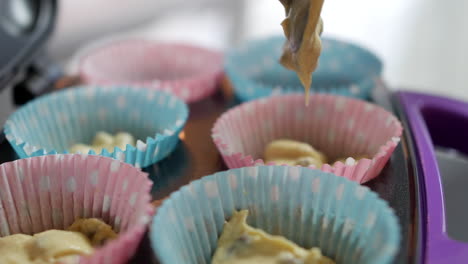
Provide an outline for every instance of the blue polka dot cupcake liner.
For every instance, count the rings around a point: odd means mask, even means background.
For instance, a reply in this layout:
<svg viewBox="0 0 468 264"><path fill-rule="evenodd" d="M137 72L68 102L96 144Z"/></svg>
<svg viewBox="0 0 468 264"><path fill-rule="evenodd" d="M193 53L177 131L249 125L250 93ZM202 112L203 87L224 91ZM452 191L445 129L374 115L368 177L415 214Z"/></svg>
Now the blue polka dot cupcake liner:
<svg viewBox="0 0 468 264"><path fill-rule="evenodd" d="M305 248L319 247L324 255L341 264L353 263L368 264L382 264L391 263L399 247L400 237L400 229L396 216L387 203L366 187L332 174L300 167L280 166L254 166L220 172L193 182L174 193L162 204L154 218L150 231L151 245L161 264L178 263L211 263L211 259L217 247L217 242L222 232L225 221L230 219L236 210L249 210L248 224L274 235L281 235Z"/></svg>
<svg viewBox="0 0 468 264"><path fill-rule="evenodd" d="M135 146L127 144L125 150L115 146L113 152L103 148L99 155L113 158L130 164L136 167L146 167L163 159L173 151L179 140L178 135L183 128L188 118L188 108L185 103L173 95L162 91L147 90L130 87L117 87L81 86L43 96L30 102L13 113L5 123L4 130L7 139L19 157L24 158L50 154L58 154L68 153L71 146L78 143L90 143L98 131L104 131L109 133L128 132L137 140ZM97 155L94 150L90 150L87 154Z"/></svg>
<svg viewBox="0 0 468 264"><path fill-rule="evenodd" d="M267 38L249 42L239 48L229 51L226 57L225 71L234 88L235 93L240 100L247 101L269 96L282 94L304 92L303 87L295 72L285 69L279 62L285 39L281 36ZM363 99L369 99L372 91L380 77L382 70L382 63L378 57L366 49L350 43L330 38L322 38L322 51L317 69L313 74L313 81L310 93L328 93Z"/></svg>

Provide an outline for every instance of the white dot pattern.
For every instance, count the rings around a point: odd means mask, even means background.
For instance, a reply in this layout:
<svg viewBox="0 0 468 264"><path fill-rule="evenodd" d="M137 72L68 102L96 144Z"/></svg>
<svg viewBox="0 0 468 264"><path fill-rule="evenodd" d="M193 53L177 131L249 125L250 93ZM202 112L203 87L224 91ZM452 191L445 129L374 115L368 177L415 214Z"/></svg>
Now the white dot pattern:
<svg viewBox="0 0 468 264"><path fill-rule="evenodd" d="M315 116L319 118L325 117L324 116L326 112L326 111L323 106L318 106L316 111L315 112Z"/></svg>
<svg viewBox="0 0 468 264"><path fill-rule="evenodd" d="M19 167L17 167L16 170L16 174L18 178L21 182L23 181L25 176L24 177L24 173L23 168Z"/></svg>
<svg viewBox="0 0 468 264"><path fill-rule="evenodd" d="M263 59L263 63L265 67L272 67L274 64L274 60L270 57L264 57Z"/></svg>
<svg viewBox="0 0 468 264"><path fill-rule="evenodd" d="M373 110L374 108L374 106L370 104L366 103L368 104L365 104L364 109L366 112L369 112Z"/></svg>
<svg viewBox="0 0 468 264"><path fill-rule="evenodd" d="M119 96L117 99L117 104L118 108L122 109L123 108L126 106L126 100L124 96Z"/></svg>
<svg viewBox="0 0 468 264"><path fill-rule="evenodd" d="M256 167L248 167L247 170L247 175L251 177L255 177L253 178L257 177L258 173L258 168Z"/></svg>
<svg viewBox="0 0 468 264"><path fill-rule="evenodd" d="M57 223L62 222L63 220L63 214L61 209L55 208L52 211L52 217L54 222Z"/></svg>
<svg viewBox="0 0 468 264"><path fill-rule="evenodd" d="M254 92L254 88L252 86L248 86L246 89L246 92L250 95L252 95Z"/></svg>
<svg viewBox="0 0 468 264"><path fill-rule="evenodd" d="M82 124L85 124L88 120L87 116L83 114L80 114L79 118L79 122Z"/></svg>
<svg viewBox="0 0 468 264"><path fill-rule="evenodd" d="M30 121L31 121L31 126L34 128L36 128L39 124L38 120L36 118L32 117Z"/></svg>
<svg viewBox="0 0 468 264"><path fill-rule="evenodd" d="M342 200L345 187L344 184L341 184L337 187L336 192L336 198L338 201Z"/></svg>
<svg viewBox="0 0 468 264"><path fill-rule="evenodd" d="M114 220L115 226L118 228L120 228L121 218L118 216L116 216Z"/></svg>
<svg viewBox="0 0 468 264"><path fill-rule="evenodd" d="M7 222L8 221L0 221L0 225L1 231L3 234L10 235L9 226Z"/></svg>
<svg viewBox="0 0 468 264"><path fill-rule="evenodd" d="M346 105L346 103L344 99L342 98L338 98L335 103L335 109L339 112L343 111Z"/></svg>
<svg viewBox="0 0 468 264"><path fill-rule="evenodd" d="M375 234L375 238L373 246L375 248L380 247L378 246L382 245L383 239L382 234L380 232L376 232Z"/></svg>
<svg viewBox="0 0 468 264"><path fill-rule="evenodd" d="M10 134L6 134L5 136L8 141L13 141L14 137Z"/></svg>
<svg viewBox="0 0 468 264"><path fill-rule="evenodd" d="M276 110L279 116L280 114L280 116L283 115L285 112L285 106L283 104L279 104L276 106Z"/></svg>
<svg viewBox="0 0 468 264"><path fill-rule="evenodd" d="M350 61L354 61L355 59L355 54L353 53L348 53L346 57L346 59Z"/></svg>
<svg viewBox="0 0 468 264"><path fill-rule="evenodd" d="M118 152L114 155L116 155L116 159L120 161L125 162L125 160L126 156L124 152Z"/></svg>
<svg viewBox="0 0 468 264"><path fill-rule="evenodd" d="M271 132L273 128L272 121L268 120L264 120L263 123L263 128L266 132L267 131Z"/></svg>
<svg viewBox="0 0 468 264"><path fill-rule="evenodd" d="M50 113L49 109L44 105L42 105L39 109L38 111L40 115L44 117L49 115Z"/></svg>
<svg viewBox="0 0 468 264"><path fill-rule="evenodd" d="M273 186L271 189L270 197L272 201L276 202L279 201L280 198L280 194L278 186Z"/></svg>
<svg viewBox="0 0 468 264"><path fill-rule="evenodd" d="M48 176L42 176L40 180L39 185L40 190L47 191L51 190L50 189L50 177Z"/></svg>
<svg viewBox="0 0 468 264"><path fill-rule="evenodd" d="M181 89L181 97L184 99L188 99L190 96L190 90L187 88L185 87Z"/></svg>
<svg viewBox="0 0 468 264"><path fill-rule="evenodd" d="M98 112L98 118L102 121L104 121L106 119L107 115L107 111L104 109L99 109Z"/></svg>
<svg viewBox="0 0 468 264"><path fill-rule="evenodd" d="M153 156L156 157L159 153L159 145L157 145L154 151L154 152Z"/></svg>
<svg viewBox="0 0 468 264"><path fill-rule="evenodd" d="M340 69L340 62L336 59L334 59L330 61L328 67L329 65L329 70L334 73L337 73Z"/></svg>
<svg viewBox="0 0 468 264"><path fill-rule="evenodd" d="M129 202L130 205L133 206L135 205L137 198L137 193L135 192L133 192L130 197Z"/></svg>
<svg viewBox="0 0 468 264"><path fill-rule="evenodd" d="M394 254L395 251L396 253L397 249L394 245L385 244L383 247L382 252L384 252L386 254Z"/></svg>
<svg viewBox="0 0 468 264"><path fill-rule="evenodd" d="M29 156L36 151L37 151L37 148L26 143L23 147L24 150L28 156Z"/></svg>
<svg viewBox="0 0 468 264"><path fill-rule="evenodd" d="M192 217L187 217L189 218L184 219L184 223L186 228L191 232L195 231L195 226L194 221Z"/></svg>
<svg viewBox="0 0 468 264"><path fill-rule="evenodd" d="M121 163L119 161L115 160L111 162L110 169L111 172L117 172L120 168Z"/></svg>
<svg viewBox="0 0 468 264"><path fill-rule="evenodd" d="M315 193L319 193L320 189L320 178L314 178L314 180L312 182L312 192Z"/></svg>
<svg viewBox="0 0 468 264"><path fill-rule="evenodd" d="M362 200L365 196L367 192L367 189L363 187L357 187L355 190L355 195L358 200Z"/></svg>
<svg viewBox="0 0 468 264"><path fill-rule="evenodd" d="M352 219L348 218L347 217L344 223L343 230L343 234L346 235L350 233L353 229L355 225L355 223Z"/></svg>
<svg viewBox="0 0 468 264"><path fill-rule="evenodd" d="M301 109L295 113L296 120L299 121L304 121L306 116L304 109Z"/></svg>
<svg viewBox="0 0 468 264"><path fill-rule="evenodd" d="M131 114L131 119L134 121L138 121L140 118L140 113L137 111L132 111Z"/></svg>
<svg viewBox="0 0 468 264"><path fill-rule="evenodd" d="M229 177L229 181L231 188L232 190L233 188L233 190L237 188L237 176L235 174L231 174L227 177Z"/></svg>
<svg viewBox="0 0 468 264"><path fill-rule="evenodd" d="M254 105L250 103L247 104L243 106L245 107L243 108L246 113L252 114L254 111Z"/></svg>
<svg viewBox="0 0 468 264"><path fill-rule="evenodd" d="M165 104L165 100L166 100L165 96L161 95L158 99L158 103L160 106L164 106Z"/></svg>
<svg viewBox="0 0 468 264"><path fill-rule="evenodd" d="M333 143L335 139L335 132L333 131L329 131L327 137L328 141L331 143Z"/></svg>
<svg viewBox="0 0 468 264"><path fill-rule="evenodd" d="M350 166L351 166L355 165L356 161L354 158L350 157L348 157L345 161L345 165Z"/></svg>
<svg viewBox="0 0 468 264"><path fill-rule="evenodd" d="M146 151L147 147L147 144L141 141L142 140L137 140L136 146L138 150L143 151L143 152Z"/></svg>
<svg viewBox="0 0 468 264"><path fill-rule="evenodd" d="M68 118L67 114L63 113L58 113L58 119L60 123L65 124L69 121L69 116Z"/></svg>
<svg viewBox="0 0 468 264"><path fill-rule="evenodd" d="M204 186L206 194L210 198L218 197L219 196L218 187L216 183L211 181L207 181Z"/></svg>
<svg viewBox="0 0 468 264"><path fill-rule="evenodd" d="M66 95L66 96L68 100L70 103L74 103L75 101L75 93L71 92Z"/></svg>
<svg viewBox="0 0 468 264"><path fill-rule="evenodd" d="M362 132L358 132L357 135L357 141L361 143L364 142L365 138L364 134Z"/></svg>
<svg viewBox="0 0 468 264"><path fill-rule="evenodd" d="M376 221L377 217L376 213L372 212L370 212L367 217L365 224L366 227L371 228L373 227Z"/></svg>
<svg viewBox="0 0 468 264"><path fill-rule="evenodd" d="M110 208L111 202L110 197L107 195L105 195L103 199L103 212L108 212Z"/></svg>
<svg viewBox="0 0 468 264"><path fill-rule="evenodd" d="M96 186L98 182L98 181L99 172L98 171L94 171L90 173L90 182L92 186Z"/></svg>
<svg viewBox="0 0 468 264"><path fill-rule="evenodd" d="M329 225L329 221L328 218L324 217L323 216L322 223L322 229L325 230L327 229Z"/></svg>
<svg viewBox="0 0 468 264"><path fill-rule="evenodd" d="M386 127L388 127L392 124L394 120L393 116L389 115L391 116L388 116L386 120L386 125L385 123Z"/></svg>
<svg viewBox="0 0 468 264"><path fill-rule="evenodd" d="M290 179L294 181L295 181L299 180L300 176L300 168L298 167L290 167L288 172L289 174Z"/></svg>
<svg viewBox="0 0 468 264"><path fill-rule="evenodd" d="M122 184L122 190L125 191L127 190L128 186L128 179L125 179Z"/></svg>
<svg viewBox="0 0 468 264"><path fill-rule="evenodd" d="M95 97L95 93L94 89L88 89L85 91L85 95L88 99L89 100L93 99L94 95Z"/></svg>
<svg viewBox="0 0 468 264"><path fill-rule="evenodd" d="M147 94L147 99L148 101L152 101L153 100L155 96L155 92L153 91L149 91ZM156 85L159 85L159 81L158 84ZM154 83L153 84L154 86Z"/></svg>
<svg viewBox="0 0 468 264"><path fill-rule="evenodd" d="M21 205L22 214L26 215L29 214L29 207L27 203L26 202L22 202Z"/></svg>
<svg viewBox="0 0 468 264"><path fill-rule="evenodd" d="M279 95L283 94L282 93L282 88L279 86L278 86L274 88L271 93L272 96Z"/></svg>
<svg viewBox="0 0 468 264"><path fill-rule="evenodd" d="M70 177L67 181L67 190L70 192L75 192L77 187L76 181L74 177Z"/></svg>
<svg viewBox="0 0 468 264"><path fill-rule="evenodd" d="M190 194L194 197L198 196L197 195L197 193L196 189L194 185L189 185L188 188Z"/></svg>
<svg viewBox="0 0 468 264"><path fill-rule="evenodd" d="M354 84L350 86L350 90L351 94L357 95L358 93L359 95L360 90L359 86Z"/></svg>
<svg viewBox="0 0 468 264"><path fill-rule="evenodd" d="M142 224L146 224L150 222L150 217L146 215L144 215L140 217L139 222Z"/></svg>
<svg viewBox="0 0 468 264"><path fill-rule="evenodd" d="M182 126L184 122L184 121L180 119L176 121L175 124L177 127Z"/></svg>
<svg viewBox="0 0 468 264"><path fill-rule="evenodd" d="M175 97L171 97L169 101L168 107L169 106L170 108L174 108L176 104L176 99Z"/></svg>
<svg viewBox="0 0 468 264"><path fill-rule="evenodd" d="M177 219L176 215L173 209L172 208L168 210L168 218L172 223L176 223Z"/></svg>
<svg viewBox="0 0 468 264"><path fill-rule="evenodd" d="M170 136L174 134L174 131L168 129L164 129L164 130L163 134L168 135Z"/></svg>

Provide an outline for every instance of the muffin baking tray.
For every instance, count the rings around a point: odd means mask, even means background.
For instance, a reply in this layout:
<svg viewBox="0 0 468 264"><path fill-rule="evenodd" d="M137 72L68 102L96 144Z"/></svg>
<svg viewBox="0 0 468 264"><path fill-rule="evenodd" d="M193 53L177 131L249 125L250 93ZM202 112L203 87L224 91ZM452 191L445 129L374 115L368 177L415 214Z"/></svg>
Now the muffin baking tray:
<svg viewBox="0 0 468 264"><path fill-rule="evenodd" d="M207 99L190 105L190 117L183 131L179 136L181 140L174 152L162 161L144 169L154 182L152 193L155 206L159 205L169 194L192 181L206 175L227 169L210 136L213 124L219 116L229 108L239 104L238 100L234 97L230 85L225 83L220 91ZM389 162L382 171L381 176L365 184L378 193L384 199L388 201L398 217L401 226L402 238L400 249L394 263L417 263L421 255L420 245L421 235L421 226L419 214L419 206L418 183L413 165L415 159L411 155L411 140L406 133L401 143L396 149ZM145 235L138 252L130 263L149 263L149 258L154 263L158 263L153 254L149 244L149 236ZM393 110L397 113L404 110L398 105L393 107L391 97L383 86L379 86L374 93L373 101L389 110ZM16 159L14 152L5 140L0 146L0 163Z"/></svg>
<svg viewBox="0 0 468 264"><path fill-rule="evenodd" d="M466 230L467 214L465 203L467 197L466 186L466 172L468 168L468 142L465 135L468 130L468 104L451 99L428 95L406 92L399 92L396 96L404 112L408 130L412 132L411 138L413 142L412 157L415 162L418 179L418 193L420 204L420 223L423 228L420 233L420 238L424 241L421 256L423 263L466 263L468 256L468 234Z"/></svg>
<svg viewBox="0 0 468 264"><path fill-rule="evenodd" d="M400 222L402 239L399 252L393 263L448 263L462 263L466 258L468 235L464 227L467 220L467 211L460 210L460 202L466 200L464 189L466 178L462 177L468 166L466 155L468 149L464 135L467 130L468 105L457 101L431 96L405 92L391 93L381 84L374 89L372 101L396 114L406 128L401 142L394 152L389 162L378 177L365 184L387 201L394 210ZM179 136L181 140L173 153L163 160L144 169L154 182L152 193L154 206L158 206L172 192L200 177L227 169L210 136L213 124L222 113L240 102L234 97L230 84L224 83L219 91L211 97L190 105L190 117L184 129ZM145 235L135 256L129 263L158 263L151 250L148 235ZM0 144L0 164L18 158L5 139Z"/></svg>

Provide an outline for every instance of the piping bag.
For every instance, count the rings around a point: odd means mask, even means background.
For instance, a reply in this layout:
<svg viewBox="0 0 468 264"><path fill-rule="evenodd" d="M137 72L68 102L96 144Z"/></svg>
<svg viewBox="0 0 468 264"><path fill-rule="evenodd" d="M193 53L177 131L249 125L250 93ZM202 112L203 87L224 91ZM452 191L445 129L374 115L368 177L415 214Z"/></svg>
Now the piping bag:
<svg viewBox="0 0 468 264"><path fill-rule="evenodd" d="M310 88L312 81L312 72L316 70L322 46L320 36L323 31L323 23L320 15L324 0L280 0L285 9L286 17L281 24L285 35L287 39L283 49L283 53L280 59L280 63L287 69L292 70L296 72L305 90L305 104L308 105Z"/></svg>

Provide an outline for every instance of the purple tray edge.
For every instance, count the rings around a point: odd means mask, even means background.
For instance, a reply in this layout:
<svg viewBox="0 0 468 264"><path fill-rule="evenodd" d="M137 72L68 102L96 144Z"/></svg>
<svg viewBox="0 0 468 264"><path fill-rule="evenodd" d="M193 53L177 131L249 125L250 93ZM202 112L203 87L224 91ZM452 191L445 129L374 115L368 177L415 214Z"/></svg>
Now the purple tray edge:
<svg viewBox="0 0 468 264"><path fill-rule="evenodd" d="M435 108L441 109L463 115L468 120L468 104L451 99L418 93L410 92L397 92L396 94L403 106L407 116L412 134L416 153L419 158L418 163L419 177L423 179L420 182L420 187L425 193L421 200L423 204L425 215L422 216L425 223L425 228L423 228L425 249L424 263L432 264L447 263L468 263L468 243L453 240L447 235L445 225L445 214L443 190L442 183L433 145L432 141L421 113L422 108L429 106Z"/></svg>

